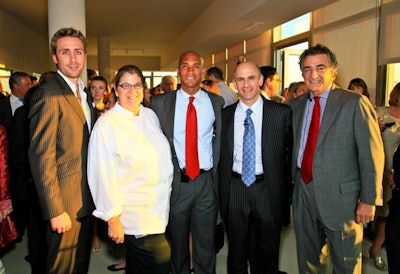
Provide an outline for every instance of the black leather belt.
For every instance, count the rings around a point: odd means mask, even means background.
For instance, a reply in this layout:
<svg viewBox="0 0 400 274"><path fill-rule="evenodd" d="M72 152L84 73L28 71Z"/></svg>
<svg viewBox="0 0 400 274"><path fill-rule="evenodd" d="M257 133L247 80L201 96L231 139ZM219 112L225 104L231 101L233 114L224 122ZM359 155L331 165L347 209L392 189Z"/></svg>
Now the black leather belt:
<svg viewBox="0 0 400 274"><path fill-rule="evenodd" d="M256 175L256 179L254 183L259 183L264 181L264 174L258 174L260 175ZM241 174L240 174L236 172L232 172L232 177L236 178L237 179L242 180L241 177L242 177Z"/></svg>
<svg viewBox="0 0 400 274"><path fill-rule="evenodd" d="M191 180L186 173L186 169L181 169L181 182L183 183L187 183ZM207 172L207 170L201 169L200 170L199 174L203 174L203 173Z"/></svg>

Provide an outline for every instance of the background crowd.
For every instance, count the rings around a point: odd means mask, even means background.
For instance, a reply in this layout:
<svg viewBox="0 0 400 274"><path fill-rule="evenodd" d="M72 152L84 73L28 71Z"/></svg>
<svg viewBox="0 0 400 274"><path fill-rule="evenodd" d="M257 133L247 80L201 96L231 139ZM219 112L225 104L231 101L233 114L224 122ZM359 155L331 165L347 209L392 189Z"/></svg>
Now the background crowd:
<svg viewBox="0 0 400 274"><path fill-rule="evenodd" d="M38 81L25 72L14 72L10 77L11 95L0 99L0 247L20 242L26 231L28 242L27 260L33 273L88 273L90 255L102 253L101 237L125 246L125 260L107 267L112 271L124 270L128 273L215 273L216 254L223 247L225 234L228 244L227 273L264 273L284 273L278 270L280 234L290 223L292 205L299 273L361 273L363 228L375 220L375 239L368 252L378 270L400 273L400 267L396 257L399 252L399 156L397 149L400 144L400 85L396 85L390 95L389 106L374 108L369 100L368 88L362 79L354 78L345 90L335 84L338 62L334 53L324 45L314 45L300 55L299 65L304 81L293 83L280 95L281 83L276 68L245 61L238 63L233 76L234 91L227 84L219 67L203 68L203 60L197 52L187 51L181 54L177 66L179 85L175 76L164 76L159 86L148 87L140 68L134 65L120 67L111 83L91 69L87 70L87 84L80 79L86 60L86 39L80 31L72 28L62 28L55 33L51 41L52 58L58 70L43 73ZM388 248L388 267L380 254L384 242ZM5 272L0 264L0 274Z"/></svg>

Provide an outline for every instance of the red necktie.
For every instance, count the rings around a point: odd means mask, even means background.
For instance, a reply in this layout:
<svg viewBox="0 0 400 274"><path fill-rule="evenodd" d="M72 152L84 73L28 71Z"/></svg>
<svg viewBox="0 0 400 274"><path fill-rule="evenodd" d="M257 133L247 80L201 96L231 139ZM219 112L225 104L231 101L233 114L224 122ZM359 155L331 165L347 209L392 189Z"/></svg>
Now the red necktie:
<svg viewBox="0 0 400 274"><path fill-rule="evenodd" d="M309 129L307 141L303 155L300 174L306 184L307 184L313 179L312 172L312 167L313 157L319 130L320 118L320 106L319 101L320 97L314 97L314 101L315 101L313 110L312 117Z"/></svg>
<svg viewBox="0 0 400 274"><path fill-rule="evenodd" d="M186 173L191 180L195 179L199 173L200 169L199 170L198 149L197 124L197 119L196 110L193 104L194 96L189 96L189 102L187 110L186 123L186 152L185 156L186 160Z"/></svg>

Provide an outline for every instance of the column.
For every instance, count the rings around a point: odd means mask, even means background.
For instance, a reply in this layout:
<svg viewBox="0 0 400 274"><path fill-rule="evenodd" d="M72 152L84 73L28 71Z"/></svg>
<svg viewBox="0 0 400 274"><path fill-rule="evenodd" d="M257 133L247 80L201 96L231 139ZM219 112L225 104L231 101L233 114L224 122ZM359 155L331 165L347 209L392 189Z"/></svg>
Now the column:
<svg viewBox="0 0 400 274"><path fill-rule="evenodd" d="M72 27L79 30L86 36L86 28L85 5L85 1L81 0L48 0L48 16L49 44L54 33L61 28L68 27ZM87 83L86 63L81 76L84 83Z"/></svg>
<svg viewBox="0 0 400 274"><path fill-rule="evenodd" d="M110 45L110 40L108 36L99 36L98 39L97 43L98 53L98 63L99 75L103 76L107 80L109 84L110 83L113 77L111 70L111 66Z"/></svg>

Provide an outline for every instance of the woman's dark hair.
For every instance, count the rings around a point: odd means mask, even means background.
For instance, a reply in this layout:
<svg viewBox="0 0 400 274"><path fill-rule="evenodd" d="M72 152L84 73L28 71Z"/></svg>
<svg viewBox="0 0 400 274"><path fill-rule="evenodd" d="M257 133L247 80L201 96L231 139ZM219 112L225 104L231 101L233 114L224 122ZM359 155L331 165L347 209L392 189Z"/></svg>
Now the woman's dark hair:
<svg viewBox="0 0 400 274"><path fill-rule="evenodd" d="M350 89L352 85L353 86L357 86L362 88L363 90L362 94L366 96L368 99L370 96L370 94L369 94L367 85L366 85L365 81L360 78L355 78L350 81L347 89Z"/></svg>

